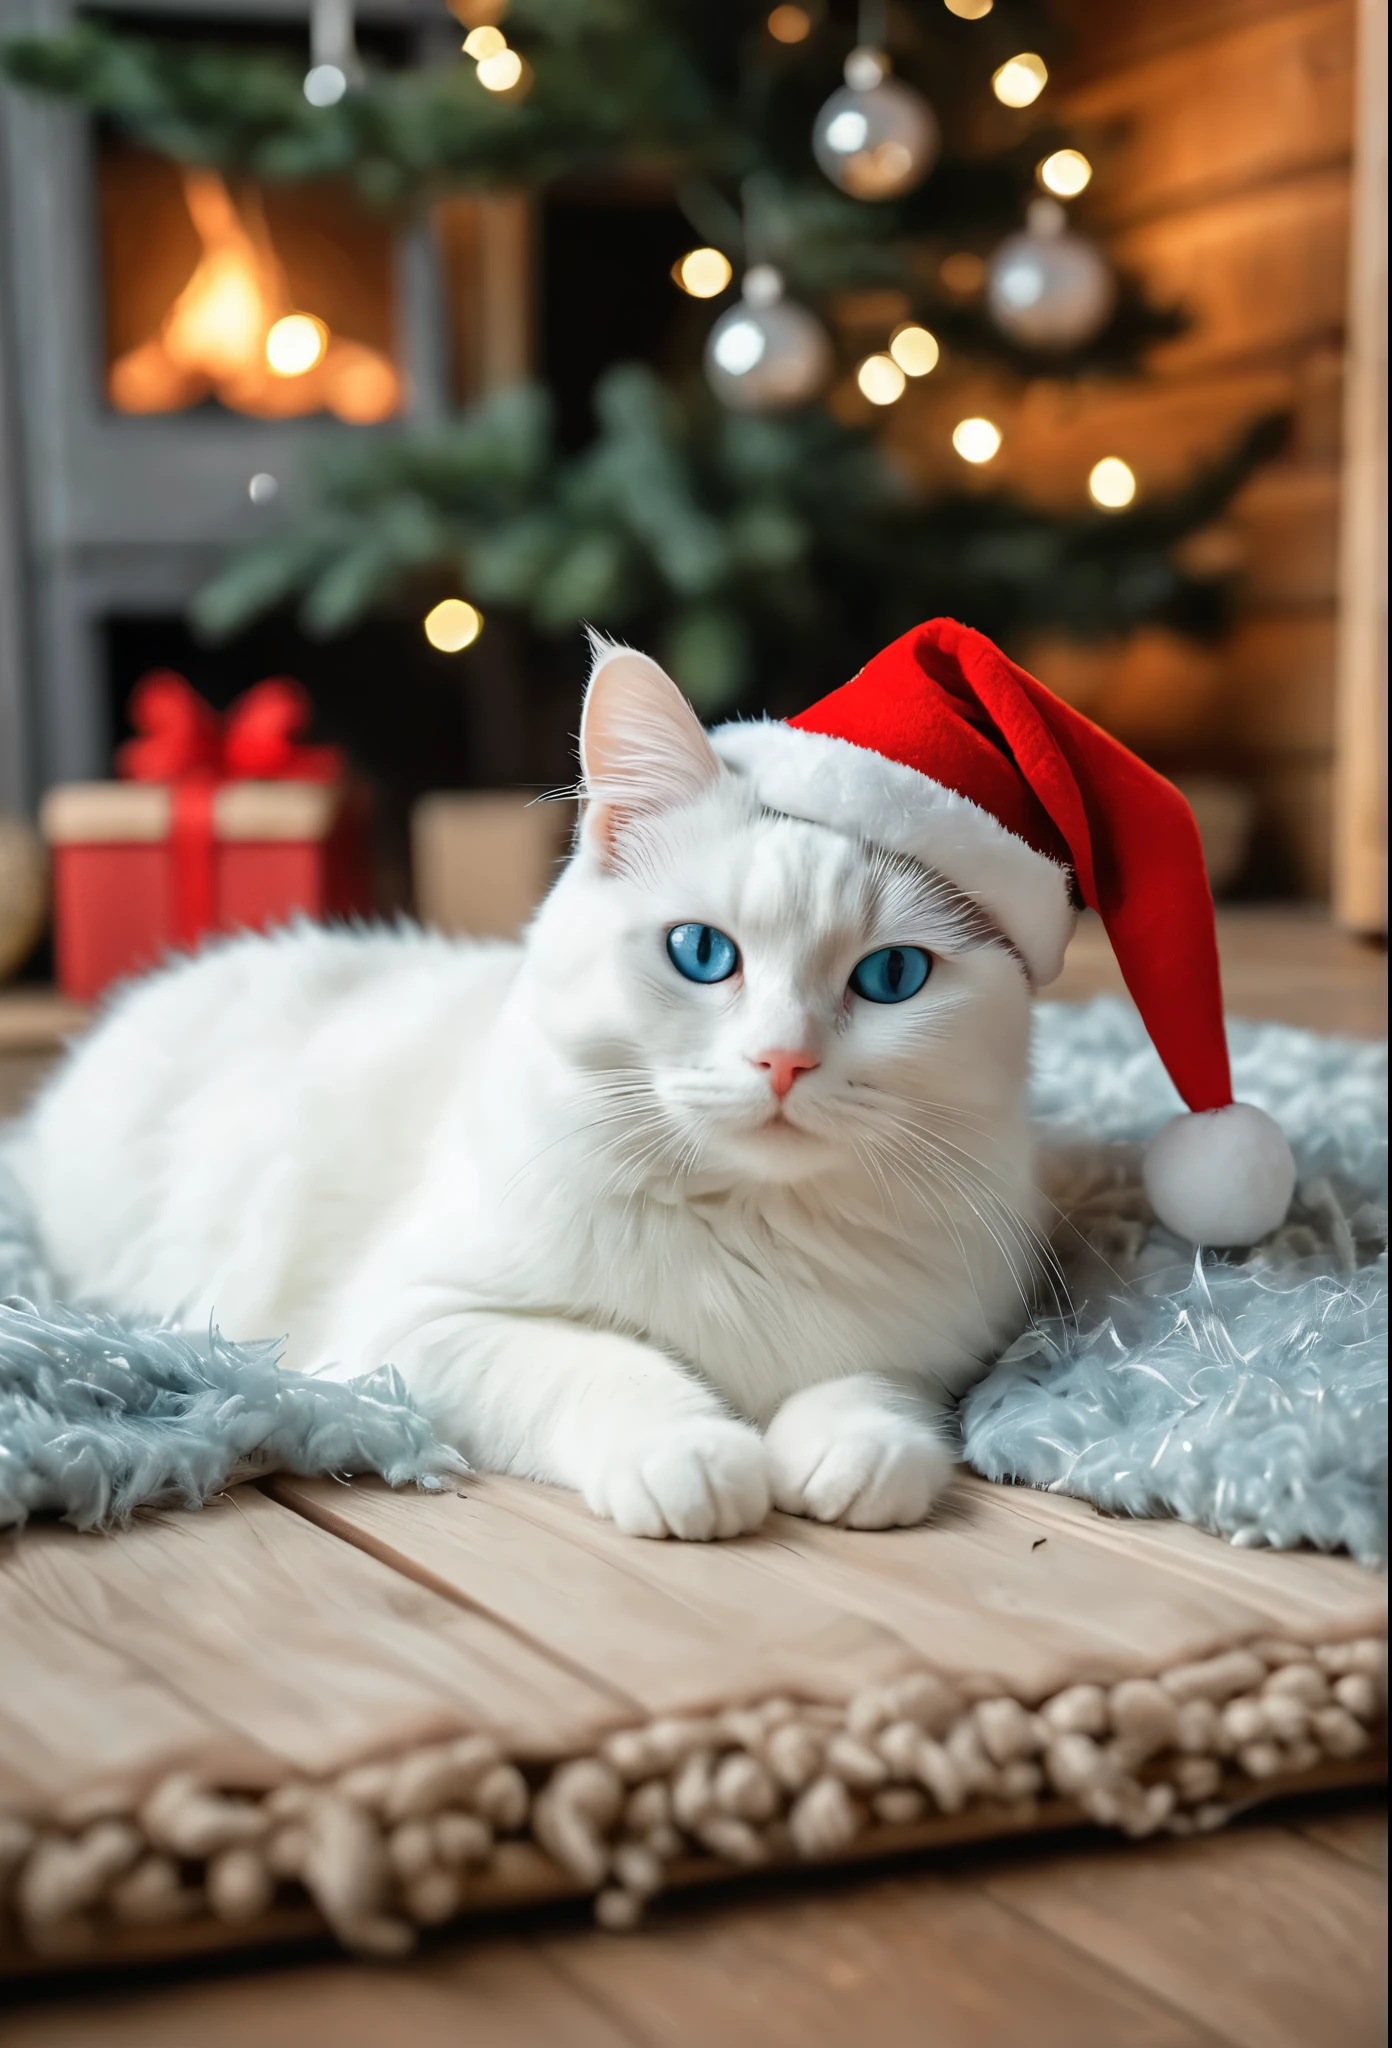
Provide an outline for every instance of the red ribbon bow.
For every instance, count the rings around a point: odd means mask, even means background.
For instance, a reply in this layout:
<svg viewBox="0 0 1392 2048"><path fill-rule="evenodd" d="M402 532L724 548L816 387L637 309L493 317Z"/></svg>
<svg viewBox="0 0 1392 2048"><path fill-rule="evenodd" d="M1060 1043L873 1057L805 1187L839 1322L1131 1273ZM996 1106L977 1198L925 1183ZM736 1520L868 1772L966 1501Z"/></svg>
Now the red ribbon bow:
<svg viewBox="0 0 1392 2048"><path fill-rule="evenodd" d="M342 754L333 746L304 744L296 737L311 723L312 707L303 686L289 677L271 677L255 684L221 716L178 673L161 669L142 676L132 693L128 711L139 736L118 748L117 773L125 779L171 784L172 805L170 851L173 870L172 905L175 943L191 944L217 924L214 805L219 784L236 780L296 780L326 783L338 780L346 769Z"/></svg>
<svg viewBox="0 0 1392 2048"><path fill-rule="evenodd" d="M302 685L288 677L270 677L254 685L221 717L176 671L160 670L148 672L135 686L128 709L139 736L117 750L117 770L123 778L149 782L213 781L249 779L336 781L344 771L343 757L334 747L302 745L297 737L312 721L312 705Z"/></svg>

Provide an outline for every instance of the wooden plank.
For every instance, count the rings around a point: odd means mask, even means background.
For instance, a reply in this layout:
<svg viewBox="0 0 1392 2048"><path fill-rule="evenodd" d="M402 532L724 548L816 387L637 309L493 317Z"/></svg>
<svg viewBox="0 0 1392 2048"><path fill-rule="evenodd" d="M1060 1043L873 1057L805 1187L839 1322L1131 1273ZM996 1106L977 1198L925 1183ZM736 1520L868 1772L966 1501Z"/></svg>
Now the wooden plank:
<svg viewBox="0 0 1392 2048"><path fill-rule="evenodd" d="M1056 13L1072 34L1065 60L1054 69L1053 82L1062 96L1115 71L1176 49L1202 51L1213 38L1289 12L1303 11L1310 0L1129 0L1125 7L1103 4L1101 0L1055 0Z"/></svg>
<svg viewBox="0 0 1392 2048"><path fill-rule="evenodd" d="M1377 1958L1386 1939L1385 1887L1370 1873L1321 1853L1280 1829L1238 1829L1203 1843L1151 1844L1143 1856L1090 1854L994 1873L984 1880L988 1894L1029 1922L1118 1970L1174 2009L1242 2048L1308 2048L1311 2043L1369 2044L1385 2039Z"/></svg>
<svg viewBox="0 0 1392 2048"><path fill-rule="evenodd" d="M815 1583L823 1597L892 1629L932 1668L1034 1701L1078 1679L1110 1682L1199 1656L1264 1629L1262 1610L1219 1587L1198 1586L1143 1556L1109 1555L1072 1530L1061 1515L1047 1544L1036 1545L1034 1531L991 1496L998 1490L963 1486L945 1502L934 1522L924 1528L865 1535L775 1514L762 1535L743 1546L749 1562L786 1586Z"/></svg>
<svg viewBox="0 0 1392 2048"><path fill-rule="evenodd" d="M271 1482L276 1498L424 1584L502 1621L557 1660L617 1684L648 1714L683 1712L786 1691L833 1701L912 1667L916 1661L891 1628L848 1614L827 1598L810 1575L793 1587L773 1582L750 1563L762 1539L712 1545L644 1543L593 1517L577 1497L524 1481L484 1476L469 1480L462 1496L395 1495L379 1483L357 1482L351 1488L281 1477Z"/></svg>
<svg viewBox="0 0 1392 2048"><path fill-rule="evenodd" d="M1350 0L1326 1L1242 24L1180 48L1127 64L1061 95L1062 117L1074 129L1100 132L1097 176L1088 196L1090 215L1113 225L1226 195L1257 183L1349 160L1352 138L1354 10Z"/></svg>
<svg viewBox="0 0 1392 2048"><path fill-rule="evenodd" d="M19 988L0 992L0 1054L56 1051L68 1036L78 1033L89 1023L92 1015L91 1006L71 1001L50 990Z"/></svg>
<svg viewBox="0 0 1392 2048"><path fill-rule="evenodd" d="M1385 1575L1368 1571L1349 1558L1308 1551L1282 1552L1238 1547L1191 1525L1170 1519L1138 1520L1103 1515L1088 1502L1020 1486L1000 1486L965 1473L959 1480L964 1495L992 1514L1013 1514L1051 1538L1058 1528L1132 1563L1141 1563L1211 1592L1226 1594L1258 1616L1263 1634L1290 1632L1303 1641L1318 1642L1386 1634L1387 1588Z"/></svg>
<svg viewBox="0 0 1392 2048"><path fill-rule="evenodd" d="M56 1612L52 1603L36 1594L12 1567L15 1553L31 1539L24 1534L7 1538L0 1576L0 1634L9 1681L0 1695L0 1806L14 1812L53 1815L76 1824L133 1791L141 1794L167 1772L206 1759L228 1783L253 1786L275 1783L277 1762L224 1723L216 1710L193 1706L110 1635ZM102 1538L73 1538L94 1552Z"/></svg>
<svg viewBox="0 0 1392 2048"><path fill-rule="evenodd" d="M1232 503L1230 518L1243 540L1242 600L1252 610L1272 610L1300 606L1332 607L1337 591L1339 472L1334 463L1282 461L1260 470Z"/></svg>
<svg viewBox="0 0 1392 2048"><path fill-rule="evenodd" d="M494 1938L484 1949L450 1950L391 1971L350 1962L329 1962L224 1981L183 1982L116 1991L109 1989L10 2012L5 2027L6 2048L182 2048L194 2041L202 2048L297 2048L324 2041L338 2048L384 2048L384 2043L407 2042L419 2048L543 2048L633 2048L634 2035L607 2016L591 1997L569 1985L522 1941Z"/></svg>
<svg viewBox="0 0 1392 2048"><path fill-rule="evenodd" d="M56 1055L50 1052L11 1054L0 1052L0 1121L22 1114L54 1062Z"/></svg>
<svg viewBox="0 0 1392 2048"><path fill-rule="evenodd" d="M1341 609L1337 701L1337 792L1335 801L1334 880L1336 914L1347 928L1370 933L1387 931L1387 661L1388 657L1387 500L1387 11L1385 0L1360 0L1360 83L1350 271L1349 338L1345 423L1346 458L1341 528Z"/></svg>
<svg viewBox="0 0 1392 2048"><path fill-rule="evenodd" d="M1229 739L1252 756L1331 754L1334 735L1335 628L1332 614L1318 612L1308 616L1254 615L1242 621L1223 648L1225 691L1224 721Z"/></svg>
<svg viewBox="0 0 1392 2048"><path fill-rule="evenodd" d="M666 2048L716 2040L725 2048L816 2048L860 2040L884 2048L1010 2048L1028 2039L1033 2048L1176 2048L1212 2039L1101 1961L1039 1931L964 1880L924 1875L875 1883L851 1893L837 1888L799 1899L767 1898L682 1917L667 1914L635 1941L603 1943L579 1934L536 1941L545 1960L619 2019L636 2040Z"/></svg>
<svg viewBox="0 0 1392 2048"><path fill-rule="evenodd" d="M651 1712L696 1711L712 1702L788 1690L835 1700L917 1661L1037 1698L1079 1677L1111 1679L1181 1661L1278 1627L1283 1563L1297 1586L1313 1573L1314 1591L1293 1609L1319 1633L1350 1634L1375 1628L1379 1600L1361 1595L1366 1575L1350 1564L1346 1582L1336 1560L1271 1558L1227 1572L1230 1550L1178 1525L1099 1523L1117 1537L1099 1544L1077 1518L1094 1514L1081 1503L1031 1494L1023 1516L1004 1490L967 1479L928 1528L864 1535L775 1515L764 1532L730 1545L639 1544L592 1516L578 1497L521 1481L472 1480L464 1501L391 1494L375 1485L329 1490L323 1482L276 1480L277 1498L303 1504L350 1541L365 1541L389 1563L511 1622L540 1647L572 1666L615 1675ZM1157 1529L1195 1538L1213 1572L1187 1559L1175 1569Z"/></svg>
<svg viewBox="0 0 1392 2048"><path fill-rule="evenodd" d="M1111 245L1115 258L1143 274L1153 298L1186 305L1194 321L1187 333L1156 348L1151 359L1161 375L1301 349L1342 332L1345 310L1350 185L1346 171L1336 169L1312 174L1126 230Z"/></svg>
<svg viewBox="0 0 1392 2048"><path fill-rule="evenodd" d="M4 1570L53 1620L120 1647L135 1667L155 1675L192 1706L278 1758L283 1770L325 1774L359 1757L476 1728L504 1736L514 1755L548 1757L589 1746L603 1728L632 1717L633 1706L619 1691L586 1682L483 1616L469 1612L402 1577L248 1488L191 1515L155 1515L106 1542L54 1527L31 1527L14 1546ZM86 1746L75 1740L70 1748L71 1771L84 1778ZM97 1722L104 1712L100 1693L85 1698L88 1717Z"/></svg>
<svg viewBox="0 0 1392 2048"><path fill-rule="evenodd" d="M1279 848L1283 866L1279 883L1292 894L1327 905L1330 897L1334 846L1334 766L1326 756L1289 759L1269 758L1255 763L1253 780L1258 800L1258 822Z"/></svg>
<svg viewBox="0 0 1392 2048"><path fill-rule="evenodd" d="M1388 1818L1385 1802L1378 1811L1359 1811L1298 1820L1293 1823L1296 1833L1331 1853L1346 1858L1386 1880L1388 1869Z"/></svg>
<svg viewBox="0 0 1392 2048"><path fill-rule="evenodd" d="M1371 1038L1387 1036L1387 979L1384 961L1375 950L1348 937L1330 922L1327 911L1286 905L1253 907L1219 906L1217 925L1226 1007L1230 1015L1252 1019L1270 1019L1310 1029ZM1049 1000L1084 1001L1104 992L1130 1002L1100 920L1085 912L1071 943L1063 974L1046 992Z"/></svg>

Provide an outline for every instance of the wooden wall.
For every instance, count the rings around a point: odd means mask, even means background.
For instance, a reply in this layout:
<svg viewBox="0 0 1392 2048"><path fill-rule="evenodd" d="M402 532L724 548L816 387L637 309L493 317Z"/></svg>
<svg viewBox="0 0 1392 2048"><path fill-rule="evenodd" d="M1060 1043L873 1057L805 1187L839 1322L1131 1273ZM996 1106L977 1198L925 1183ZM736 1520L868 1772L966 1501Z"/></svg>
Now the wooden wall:
<svg viewBox="0 0 1392 2048"><path fill-rule="evenodd" d="M966 409L989 411L1008 429L994 477L1059 503L1084 504L1088 469L1101 454L1119 454L1135 468L1143 491L1174 482L1260 412L1280 407L1294 418L1289 452L1250 482L1223 528L1199 542L1211 562L1240 562L1244 587L1237 631L1215 661L1149 652L1136 673L1100 685L1084 663L1071 680L1056 650L1060 685L1167 769L1230 772L1258 794L1268 884L1313 897L1329 893L1342 358L1347 287L1356 0L1062 0L1077 40L1046 95L1095 164L1094 183L1075 211L1162 302L1181 302L1191 321L1184 335L1154 350L1145 380L1072 386L1045 380L1022 392L976 373L917 394L900 430L920 469L946 472L948 421Z"/></svg>
<svg viewBox="0 0 1392 2048"><path fill-rule="evenodd" d="M1154 355L1159 387L1135 404L1129 426L1140 474L1180 457L1189 421L1223 433L1273 402L1291 409L1295 428L1288 455L1253 479L1234 509L1235 538L1246 575L1241 622L1224 656L1220 713L1224 748L1256 784L1265 818L1301 894L1327 895L1330 872L1341 375L1347 290L1356 23L1354 0L1260 0L1088 0L1076 8L1078 48L1063 100L1072 121L1116 138L1101 150L1092 217L1107 227L1116 257L1140 270L1156 295L1181 301L1193 316L1189 332Z"/></svg>

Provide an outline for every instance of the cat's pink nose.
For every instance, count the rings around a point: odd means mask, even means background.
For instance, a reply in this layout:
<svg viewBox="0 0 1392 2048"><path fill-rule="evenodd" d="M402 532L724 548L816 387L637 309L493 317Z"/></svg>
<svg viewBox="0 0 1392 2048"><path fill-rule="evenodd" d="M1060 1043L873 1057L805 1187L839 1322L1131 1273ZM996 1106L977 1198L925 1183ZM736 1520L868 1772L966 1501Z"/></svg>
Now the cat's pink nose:
<svg viewBox="0 0 1392 2048"><path fill-rule="evenodd" d="M815 1070L821 1063L811 1051L775 1049L753 1056L752 1064L768 1073L771 1088L780 1101L787 1095L801 1074Z"/></svg>

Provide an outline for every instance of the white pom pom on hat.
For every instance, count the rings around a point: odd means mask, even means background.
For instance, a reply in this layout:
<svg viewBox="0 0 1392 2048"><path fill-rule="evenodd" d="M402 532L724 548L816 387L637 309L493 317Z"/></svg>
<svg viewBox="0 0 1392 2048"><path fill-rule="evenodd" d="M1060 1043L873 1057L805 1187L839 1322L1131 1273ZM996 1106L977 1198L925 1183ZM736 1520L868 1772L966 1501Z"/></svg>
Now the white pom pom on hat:
<svg viewBox="0 0 1392 2048"><path fill-rule="evenodd" d="M1295 1164L1283 1132L1267 1114L1253 1105L1235 1102L1216 1110L1179 1115L1163 1126L1146 1151L1143 1167L1144 1182L1157 1218L1173 1232L1197 1244L1220 1246L1252 1244L1279 1227L1285 1218L1295 1186Z"/></svg>
<svg viewBox="0 0 1392 2048"><path fill-rule="evenodd" d="M1199 1245L1249 1244L1281 1225L1293 1191L1296 1170L1285 1136L1262 1110L1233 1102L1212 903L1195 821L1178 789L1013 663L982 634L943 618L915 628L875 656L852 681L791 720L728 724L710 737L726 764L747 776L768 807L870 839L933 866L986 909L1019 952L1036 987L1057 977L1080 903L1097 911L1150 1037L1190 1114L1165 1125L1146 1155L1145 1181L1155 1212L1167 1228Z"/></svg>

